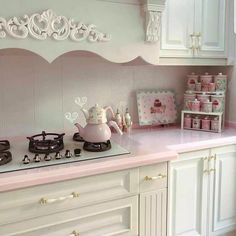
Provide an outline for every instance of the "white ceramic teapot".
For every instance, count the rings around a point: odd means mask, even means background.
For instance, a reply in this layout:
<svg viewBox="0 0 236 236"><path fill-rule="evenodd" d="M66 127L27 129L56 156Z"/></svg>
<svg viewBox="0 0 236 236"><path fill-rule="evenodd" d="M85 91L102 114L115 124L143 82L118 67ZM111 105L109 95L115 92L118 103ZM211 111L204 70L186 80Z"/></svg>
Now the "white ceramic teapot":
<svg viewBox="0 0 236 236"><path fill-rule="evenodd" d="M116 122L112 121L107 122L107 112L110 111L112 115L113 119L114 117L114 113L111 107L107 107L103 108L98 106L98 104L96 104L96 105L88 110L87 110L83 108L81 109L86 119L87 125L83 128L80 124L76 123L75 125L79 130L80 135L81 135L86 142L95 143L107 142L111 137L111 131L109 127L110 126L114 127L115 130L121 135L123 134Z"/></svg>

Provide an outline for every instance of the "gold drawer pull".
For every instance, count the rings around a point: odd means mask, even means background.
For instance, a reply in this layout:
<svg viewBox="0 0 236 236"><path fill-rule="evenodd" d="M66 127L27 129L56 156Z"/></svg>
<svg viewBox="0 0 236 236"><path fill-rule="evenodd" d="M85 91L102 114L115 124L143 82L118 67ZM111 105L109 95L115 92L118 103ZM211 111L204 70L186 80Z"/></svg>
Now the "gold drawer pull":
<svg viewBox="0 0 236 236"><path fill-rule="evenodd" d="M79 232L74 230L71 235L68 236L79 236L81 234Z"/></svg>
<svg viewBox="0 0 236 236"><path fill-rule="evenodd" d="M211 172L215 172L217 170L212 168L208 171Z"/></svg>
<svg viewBox="0 0 236 236"><path fill-rule="evenodd" d="M166 178L167 176L163 174L159 174L158 176L148 177L150 176L145 176L144 180L147 181L156 180Z"/></svg>
<svg viewBox="0 0 236 236"><path fill-rule="evenodd" d="M52 204L50 203L58 202L70 199L77 198L79 197L79 193L77 193L73 192L73 193L67 196L63 196L61 197L48 199L46 198L41 198L39 202L41 205Z"/></svg>

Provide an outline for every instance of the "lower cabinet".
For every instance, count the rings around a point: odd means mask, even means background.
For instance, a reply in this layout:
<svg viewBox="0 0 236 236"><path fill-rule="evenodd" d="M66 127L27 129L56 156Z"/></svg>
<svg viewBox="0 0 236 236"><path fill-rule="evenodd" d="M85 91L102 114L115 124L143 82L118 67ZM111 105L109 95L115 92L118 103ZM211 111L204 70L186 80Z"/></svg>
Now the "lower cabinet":
<svg viewBox="0 0 236 236"><path fill-rule="evenodd" d="M96 205L87 207L80 208L62 212L56 214L46 215L42 217L30 219L26 221L21 221L16 223L3 226L0 229L0 235L3 236L110 236L114 235L125 236L138 236L138 196L137 196L127 198Z"/></svg>
<svg viewBox="0 0 236 236"><path fill-rule="evenodd" d="M214 155L214 162L212 162L212 167L214 174L211 179L210 187L211 189L210 194L210 213L209 230L208 235L213 236L223 235L232 230L236 229L236 174L236 144L235 146L231 146L212 149L212 155ZM236 235L236 230L235 232L231 235Z"/></svg>
<svg viewBox="0 0 236 236"><path fill-rule="evenodd" d="M162 189L157 191L140 194L140 232L139 236L165 236L166 234L166 193L167 195L166 189Z"/></svg>
<svg viewBox="0 0 236 236"><path fill-rule="evenodd" d="M232 145L223 147L204 150L195 152L180 154L180 160L175 162L170 163L169 193L168 220L168 236L231 236L236 235L235 228L236 230L236 186L235 182L236 178L236 145Z"/></svg>
<svg viewBox="0 0 236 236"><path fill-rule="evenodd" d="M166 236L166 205L167 183L167 163L161 163L148 166L94 176L86 177L73 180L32 187L15 191L0 193L0 201L5 203L0 205L0 236Z"/></svg>

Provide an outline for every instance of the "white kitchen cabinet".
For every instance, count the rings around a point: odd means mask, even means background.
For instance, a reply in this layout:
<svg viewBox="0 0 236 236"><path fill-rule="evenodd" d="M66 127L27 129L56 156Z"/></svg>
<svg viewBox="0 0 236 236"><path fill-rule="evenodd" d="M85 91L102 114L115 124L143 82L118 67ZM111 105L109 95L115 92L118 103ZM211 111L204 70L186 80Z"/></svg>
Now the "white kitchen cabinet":
<svg viewBox="0 0 236 236"><path fill-rule="evenodd" d="M190 36L194 31L194 0L167 0L166 7L163 13L162 21L161 44L161 56L171 56L188 57L192 57L192 51L190 48L191 44L191 40Z"/></svg>
<svg viewBox="0 0 236 236"><path fill-rule="evenodd" d="M231 145L222 147L180 154L180 160L170 164L169 195L168 219L169 227L168 236L221 236L236 235L235 228L236 230L236 187L235 183L236 175L236 145Z"/></svg>
<svg viewBox="0 0 236 236"><path fill-rule="evenodd" d="M140 194L140 232L139 236L165 236L166 234L166 202L166 193L167 195L166 189L162 189L157 191L144 193Z"/></svg>
<svg viewBox="0 0 236 236"><path fill-rule="evenodd" d="M168 236L188 236L186 235L196 236L205 235L205 232L207 216L206 212L207 206L207 176L204 172L207 167L207 160L204 158L209 155L209 151L200 151L189 154L187 159L180 162L172 163L170 167L170 174L169 185L171 189L169 191L169 203L168 207L169 211L169 228ZM185 159L185 153L183 157Z"/></svg>
<svg viewBox="0 0 236 236"><path fill-rule="evenodd" d="M223 234L236 229L236 186L235 182L236 178L236 145L232 146L224 147L212 149L212 153L216 158L212 164L212 169L216 169L211 173L210 200L210 221L209 234L207 235L214 236L223 235Z"/></svg>
<svg viewBox="0 0 236 236"><path fill-rule="evenodd" d="M199 49L197 52L196 56L201 57L226 57L225 45L226 31L226 0L196 0L196 5L195 31L199 36Z"/></svg>
<svg viewBox="0 0 236 236"><path fill-rule="evenodd" d="M225 40L226 34L226 1L224 0L167 0L166 8L163 14L161 40L161 57L173 57L218 58L225 58L226 56Z"/></svg>

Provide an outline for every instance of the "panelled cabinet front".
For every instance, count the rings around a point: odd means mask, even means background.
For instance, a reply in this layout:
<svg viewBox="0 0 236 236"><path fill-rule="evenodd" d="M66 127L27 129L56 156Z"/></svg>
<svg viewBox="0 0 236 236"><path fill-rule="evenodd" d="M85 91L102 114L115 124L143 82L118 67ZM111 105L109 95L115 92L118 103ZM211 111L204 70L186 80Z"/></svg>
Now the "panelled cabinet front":
<svg viewBox="0 0 236 236"><path fill-rule="evenodd" d="M161 57L185 57L208 58L226 58L225 38L227 34L226 30L227 14L226 15L227 8L225 0L167 0L167 5L163 15L161 41Z"/></svg>
<svg viewBox="0 0 236 236"><path fill-rule="evenodd" d="M229 231L236 230L236 186L235 182L236 178L236 145L233 146L229 146L218 148L212 149L212 155L214 158L214 165L213 169L215 170L212 174L211 182L210 201L210 219L209 236L218 236L228 232ZM234 235L236 235L236 231L234 231Z"/></svg>
<svg viewBox="0 0 236 236"><path fill-rule="evenodd" d="M169 203L168 207L169 211L169 228L168 236L200 236L205 235L205 226L207 218L206 215L207 204L206 200L207 194L207 178L204 172L206 167L206 162L205 157L209 155L208 151L202 152L196 152L189 156L189 158L181 162L172 163L170 168L169 191Z"/></svg>
<svg viewBox="0 0 236 236"><path fill-rule="evenodd" d="M231 145L195 152L185 153L180 155L180 160L170 164L169 197L168 217L169 229L168 236L232 236L236 235L236 186L235 182L236 176L236 145Z"/></svg>

